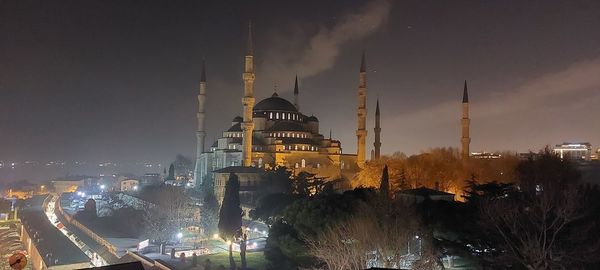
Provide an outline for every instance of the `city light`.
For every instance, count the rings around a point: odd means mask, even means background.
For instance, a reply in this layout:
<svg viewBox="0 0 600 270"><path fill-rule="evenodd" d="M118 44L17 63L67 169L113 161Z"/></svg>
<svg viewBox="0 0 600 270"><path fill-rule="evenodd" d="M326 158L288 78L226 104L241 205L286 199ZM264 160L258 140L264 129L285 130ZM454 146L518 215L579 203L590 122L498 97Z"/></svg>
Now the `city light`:
<svg viewBox="0 0 600 270"><path fill-rule="evenodd" d="M184 236L183 235L180 231L178 234L177 232L177 238L180 239Z"/></svg>
<svg viewBox="0 0 600 270"><path fill-rule="evenodd" d="M106 187L103 183L100 187L100 189L104 190Z"/></svg>
<svg viewBox="0 0 600 270"><path fill-rule="evenodd" d="M219 234L214 234L213 237L213 239L219 239Z"/></svg>
<svg viewBox="0 0 600 270"><path fill-rule="evenodd" d="M137 185L133 187L133 190L136 191L138 190L138 186Z"/></svg>

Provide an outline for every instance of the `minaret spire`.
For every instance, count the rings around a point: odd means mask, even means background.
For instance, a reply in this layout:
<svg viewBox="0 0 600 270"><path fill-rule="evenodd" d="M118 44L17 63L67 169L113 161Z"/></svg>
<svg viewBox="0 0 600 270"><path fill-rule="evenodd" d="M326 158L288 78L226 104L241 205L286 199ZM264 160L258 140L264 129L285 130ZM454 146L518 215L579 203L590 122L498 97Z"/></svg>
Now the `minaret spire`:
<svg viewBox="0 0 600 270"><path fill-rule="evenodd" d="M252 26L251 21L249 21L248 28L247 45L247 50L246 55L249 56L253 56L253 49L252 32Z"/></svg>
<svg viewBox="0 0 600 270"><path fill-rule="evenodd" d="M295 106L298 111L300 110L299 103L299 92L298 81L298 77L297 74L295 78L294 93L294 104Z"/></svg>
<svg viewBox="0 0 600 270"><path fill-rule="evenodd" d="M366 93L367 89L366 74L366 69L365 52L363 49L359 77L358 100L358 106L357 110L358 122L356 134L357 136L357 165L361 168L363 168L365 163L366 147L365 143L367 134L366 125L366 116L367 112L366 105Z"/></svg>
<svg viewBox="0 0 600 270"><path fill-rule="evenodd" d="M254 123L253 124L252 113L255 101L253 94L253 85L255 78L253 60L252 28L251 23L249 23L248 28L247 51L245 58L245 64L243 76L244 84L244 96L242 100L243 108L243 121L242 125L243 133L242 153L243 161L243 166L247 167L252 165L252 143Z"/></svg>
<svg viewBox="0 0 600 270"><path fill-rule="evenodd" d="M381 133L380 120L380 114L379 99L377 99L375 117L375 125L374 132L375 136L374 149L374 157L372 157L376 160L380 158L381 136L380 138Z"/></svg>
<svg viewBox="0 0 600 270"><path fill-rule="evenodd" d="M201 186L203 182L203 175L201 171L201 155L204 150L206 133L205 128L205 111L206 89L206 77L205 62L206 61L202 60L202 67L200 83L199 88L198 101L197 124L197 139L196 160L194 174L194 185L197 187Z"/></svg>
<svg viewBox="0 0 600 270"><path fill-rule="evenodd" d="M462 132L461 141L461 156L463 160L467 160L470 155L470 148L469 150L471 140L470 135L469 103L467 86L467 82L465 79L464 85L462 105L462 111L461 128Z"/></svg>

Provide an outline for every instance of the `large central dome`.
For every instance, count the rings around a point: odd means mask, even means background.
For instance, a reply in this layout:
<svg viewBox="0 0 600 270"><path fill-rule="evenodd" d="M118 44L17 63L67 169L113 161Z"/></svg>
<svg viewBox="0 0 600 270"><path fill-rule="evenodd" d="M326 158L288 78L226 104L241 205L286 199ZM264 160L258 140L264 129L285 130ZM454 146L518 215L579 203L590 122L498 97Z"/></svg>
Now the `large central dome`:
<svg viewBox="0 0 600 270"><path fill-rule="evenodd" d="M256 104L253 109L253 111L277 111L294 112L298 112L297 108L291 103L285 99L278 96L275 92L271 97L264 99Z"/></svg>

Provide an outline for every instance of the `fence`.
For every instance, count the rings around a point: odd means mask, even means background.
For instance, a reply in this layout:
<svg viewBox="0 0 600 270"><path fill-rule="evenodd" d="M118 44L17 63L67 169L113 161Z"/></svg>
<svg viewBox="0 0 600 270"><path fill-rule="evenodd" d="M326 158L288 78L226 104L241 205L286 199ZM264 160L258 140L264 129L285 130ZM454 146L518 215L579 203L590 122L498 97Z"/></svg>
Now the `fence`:
<svg viewBox="0 0 600 270"><path fill-rule="evenodd" d="M76 227L80 230L87 234L90 238L106 248L107 250L118 258L117 250L119 250L115 246L98 235L84 225L79 222L70 215L64 212L60 203L60 196L56 203L56 207L55 207L64 218L66 220L72 225Z"/></svg>

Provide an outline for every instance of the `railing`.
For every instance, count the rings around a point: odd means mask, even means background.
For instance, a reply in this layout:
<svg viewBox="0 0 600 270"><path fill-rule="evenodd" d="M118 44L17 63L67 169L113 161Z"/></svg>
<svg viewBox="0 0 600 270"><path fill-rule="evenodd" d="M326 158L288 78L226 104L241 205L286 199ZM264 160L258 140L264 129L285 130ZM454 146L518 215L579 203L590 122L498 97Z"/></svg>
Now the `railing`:
<svg viewBox="0 0 600 270"><path fill-rule="evenodd" d="M163 270L170 270L175 269L174 267L163 261L159 259L155 260L151 259L139 254L136 252L132 252L128 250L127 249L126 254L127 254L138 261L140 261L143 265L149 267L147 268L154 267Z"/></svg>

